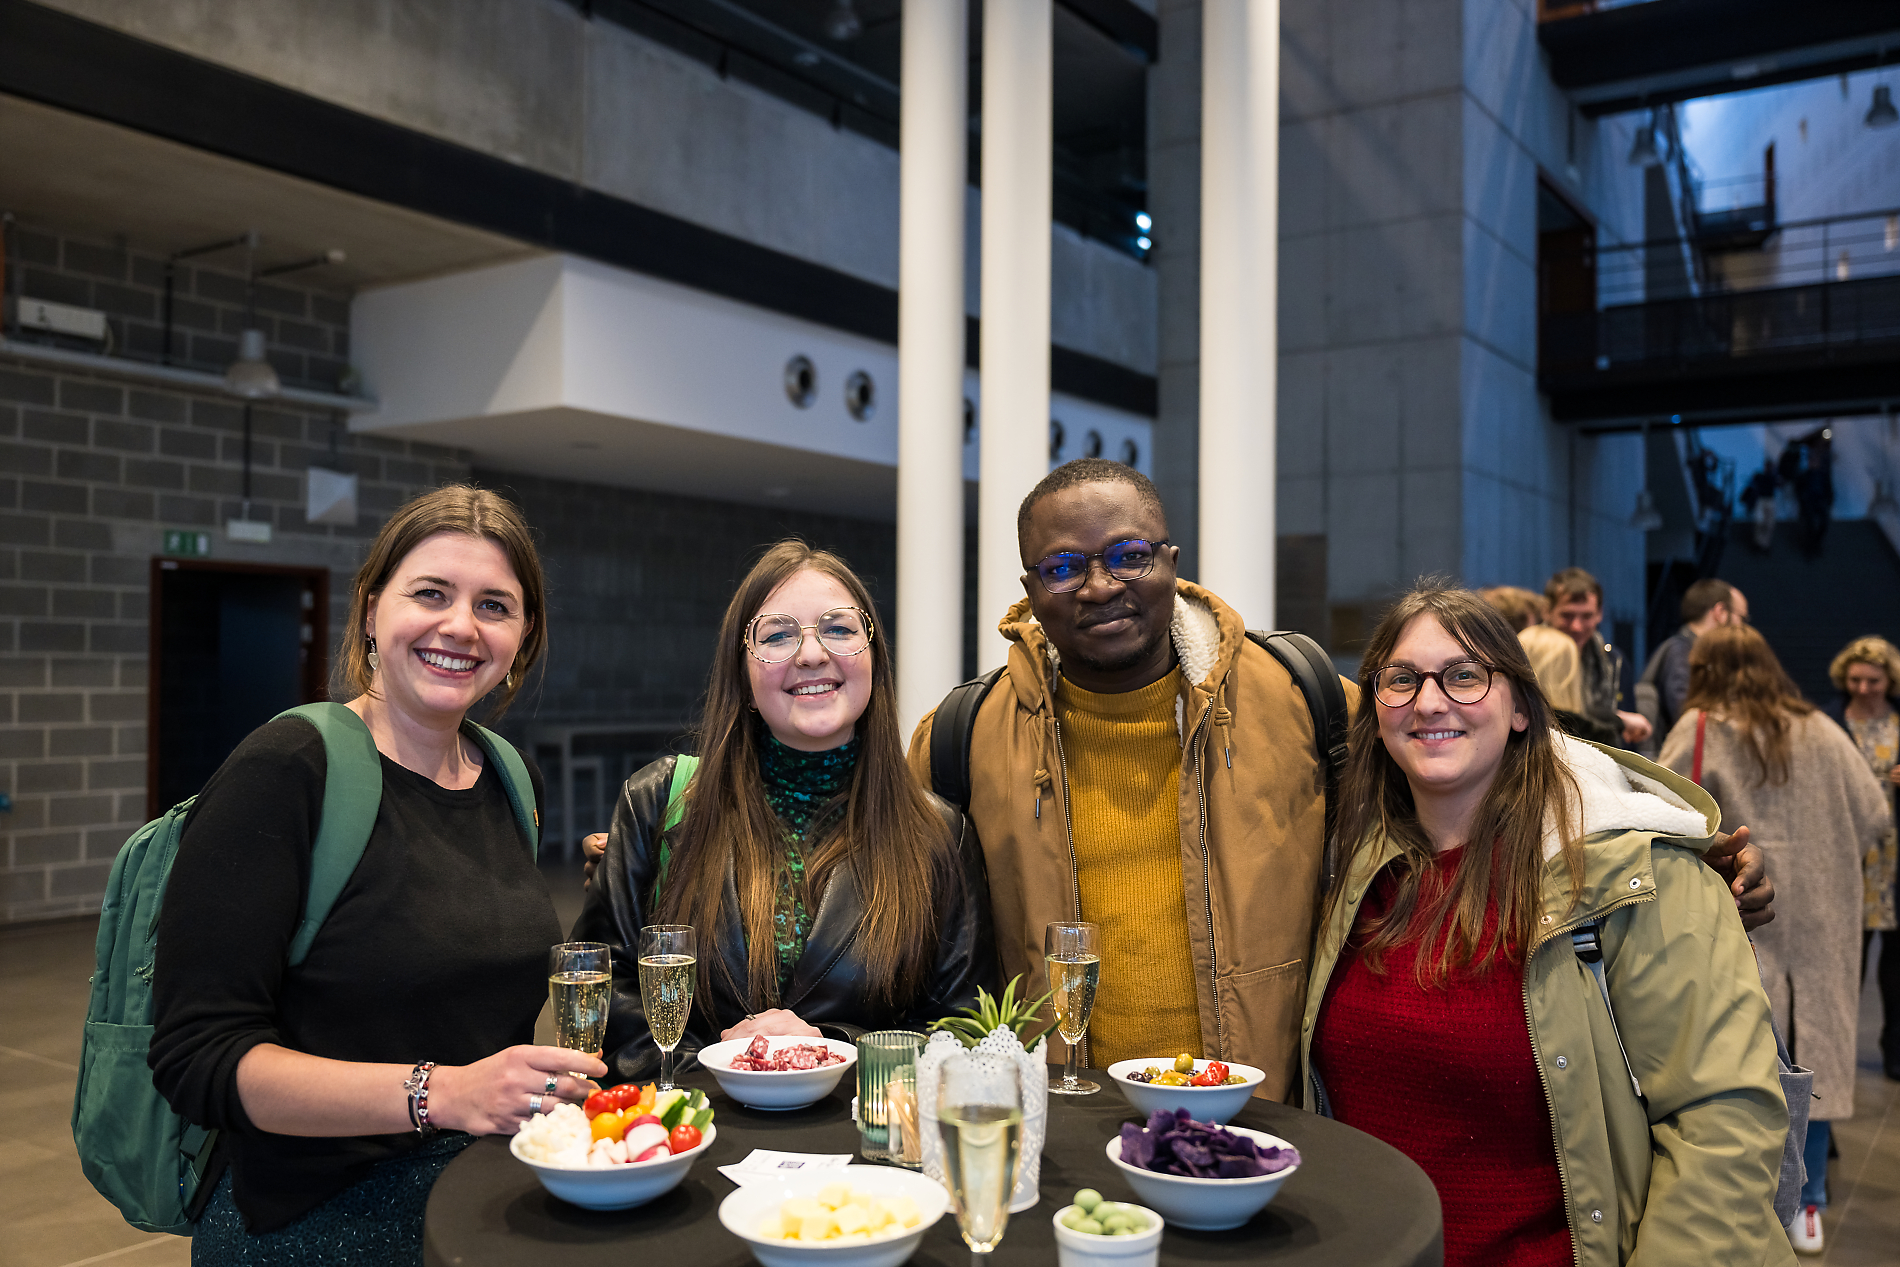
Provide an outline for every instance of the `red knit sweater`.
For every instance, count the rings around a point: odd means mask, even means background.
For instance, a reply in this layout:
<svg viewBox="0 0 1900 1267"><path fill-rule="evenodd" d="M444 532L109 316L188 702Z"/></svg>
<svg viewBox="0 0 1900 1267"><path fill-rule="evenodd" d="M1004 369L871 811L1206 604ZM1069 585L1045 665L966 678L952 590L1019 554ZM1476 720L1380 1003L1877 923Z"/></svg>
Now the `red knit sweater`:
<svg viewBox="0 0 1900 1267"><path fill-rule="evenodd" d="M1367 970L1357 951L1359 929L1389 906L1396 884L1389 869L1376 879L1355 922L1355 932L1331 976L1313 1040L1313 1058L1336 1118L1398 1148L1422 1168L1438 1189L1444 1216L1446 1267L1566 1267L1574 1261L1547 1099L1535 1063L1524 1002L1520 956L1488 968L1454 971L1441 988L1422 989L1413 972L1422 945L1416 940L1385 956L1382 975ZM1421 894L1422 901L1447 884L1462 850L1452 850L1435 858ZM1487 920L1486 937L1495 926L1495 914Z"/></svg>

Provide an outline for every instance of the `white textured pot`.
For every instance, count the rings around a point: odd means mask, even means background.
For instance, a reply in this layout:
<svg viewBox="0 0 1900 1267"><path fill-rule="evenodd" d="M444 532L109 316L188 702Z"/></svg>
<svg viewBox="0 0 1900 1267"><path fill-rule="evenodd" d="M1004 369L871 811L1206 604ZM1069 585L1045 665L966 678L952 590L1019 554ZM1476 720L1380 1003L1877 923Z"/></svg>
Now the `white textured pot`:
<svg viewBox="0 0 1900 1267"><path fill-rule="evenodd" d="M1018 1074L1023 1112L1023 1121L1018 1172L1010 1206L1011 1213L1021 1213L1038 1204L1041 1154L1046 1137L1049 1076L1046 1063L1046 1037L1039 1040L1034 1048L1025 1052L1015 1032L1005 1027L992 1032L976 1049L965 1049L960 1041L946 1032L933 1035L916 1062L923 1173L949 1187L941 1134L936 1125L937 1068L946 1055L968 1051L973 1055L1015 1065Z"/></svg>

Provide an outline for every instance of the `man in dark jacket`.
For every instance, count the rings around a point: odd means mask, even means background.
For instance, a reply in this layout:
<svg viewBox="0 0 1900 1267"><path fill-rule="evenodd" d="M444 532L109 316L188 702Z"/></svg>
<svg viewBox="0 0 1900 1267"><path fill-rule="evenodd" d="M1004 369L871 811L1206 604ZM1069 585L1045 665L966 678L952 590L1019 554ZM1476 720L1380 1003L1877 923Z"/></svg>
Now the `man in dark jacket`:
<svg viewBox="0 0 1900 1267"><path fill-rule="evenodd" d="M1549 623L1571 637L1579 648L1583 680L1583 714L1593 721L1621 735L1624 746L1634 747L1648 738L1654 727L1641 713L1623 710L1620 686L1624 654L1603 640L1597 631L1603 616L1603 590L1600 582L1583 568L1571 567L1556 573L1547 584L1545 594L1551 610Z"/></svg>
<svg viewBox="0 0 1900 1267"><path fill-rule="evenodd" d="M1643 674L1643 679L1652 683L1657 691L1657 713L1651 747L1658 747L1682 713L1689 689L1689 654L1698 636L1713 628L1748 621L1748 603L1740 590L1716 578L1695 581L1686 591L1680 609L1683 626L1657 648Z"/></svg>

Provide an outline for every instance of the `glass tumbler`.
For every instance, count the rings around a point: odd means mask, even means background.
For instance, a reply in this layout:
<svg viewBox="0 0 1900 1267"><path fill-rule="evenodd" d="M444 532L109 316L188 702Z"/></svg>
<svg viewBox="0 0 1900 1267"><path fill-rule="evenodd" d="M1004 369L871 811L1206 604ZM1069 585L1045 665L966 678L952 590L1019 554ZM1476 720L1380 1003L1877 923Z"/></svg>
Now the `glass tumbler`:
<svg viewBox="0 0 1900 1267"><path fill-rule="evenodd" d="M925 1042L925 1035L913 1031L887 1030L868 1033L857 1039L857 1072L858 1122L861 1139L861 1154L867 1160L891 1160L889 1122L888 1084L894 1071L908 1068L914 1071L916 1059Z"/></svg>

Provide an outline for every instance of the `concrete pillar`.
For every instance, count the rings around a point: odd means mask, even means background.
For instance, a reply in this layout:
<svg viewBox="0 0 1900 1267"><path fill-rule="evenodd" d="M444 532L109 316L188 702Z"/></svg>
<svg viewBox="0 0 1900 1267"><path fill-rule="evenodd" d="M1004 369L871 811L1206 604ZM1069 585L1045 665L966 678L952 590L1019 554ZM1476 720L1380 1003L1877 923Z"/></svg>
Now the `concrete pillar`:
<svg viewBox="0 0 1900 1267"><path fill-rule="evenodd" d="M1273 628L1275 617L1279 22L1280 0L1205 0L1202 83L1199 526L1199 580L1240 612L1250 627Z"/></svg>
<svg viewBox="0 0 1900 1267"><path fill-rule="evenodd" d="M977 667L984 671L1003 664L1008 646L994 627L1009 605L1023 596L1015 520L1019 502L1048 469L1052 174L1052 0L986 0L984 12L981 172L981 280L978 631Z"/></svg>
<svg viewBox="0 0 1900 1267"><path fill-rule="evenodd" d="M968 113L967 0L905 0L902 23L902 99L900 129L899 438L897 550L898 712L905 736L963 675L963 384L965 344L964 264Z"/></svg>

